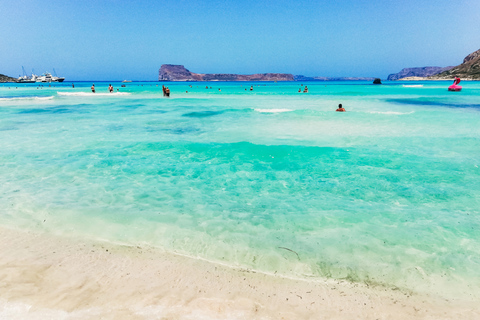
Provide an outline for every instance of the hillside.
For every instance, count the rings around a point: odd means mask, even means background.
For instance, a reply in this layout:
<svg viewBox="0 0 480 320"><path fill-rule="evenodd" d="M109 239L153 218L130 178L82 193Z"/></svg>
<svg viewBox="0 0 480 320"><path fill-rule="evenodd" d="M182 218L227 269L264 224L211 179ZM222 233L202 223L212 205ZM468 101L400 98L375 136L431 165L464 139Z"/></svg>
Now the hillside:
<svg viewBox="0 0 480 320"><path fill-rule="evenodd" d="M448 67L438 67L434 66L434 67L429 66L427 67L423 67L405 68L401 70L401 71L397 73L391 74L386 79L392 81L397 80L409 77L427 77L438 74L445 71L450 69L454 67L450 66Z"/></svg>
<svg viewBox="0 0 480 320"><path fill-rule="evenodd" d="M0 83L9 82L16 82L17 79L1 74L0 75Z"/></svg>
<svg viewBox="0 0 480 320"><path fill-rule="evenodd" d="M456 66L451 69L436 75L429 77L429 79L435 80L448 79L452 79L457 76L464 80L480 80L480 49L465 57L462 64Z"/></svg>

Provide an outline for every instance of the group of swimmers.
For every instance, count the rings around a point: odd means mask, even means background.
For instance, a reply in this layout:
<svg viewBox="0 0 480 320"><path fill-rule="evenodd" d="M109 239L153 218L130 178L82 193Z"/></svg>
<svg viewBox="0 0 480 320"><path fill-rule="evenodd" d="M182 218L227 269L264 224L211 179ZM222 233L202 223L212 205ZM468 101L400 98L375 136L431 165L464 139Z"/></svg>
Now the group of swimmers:
<svg viewBox="0 0 480 320"><path fill-rule="evenodd" d="M163 96L166 97L170 97L170 90L169 88L164 86L163 84L162 86Z"/></svg>
<svg viewBox="0 0 480 320"><path fill-rule="evenodd" d="M308 88L309 87L305 86L303 92L304 93L308 93ZM302 92L300 87L298 91L299 93Z"/></svg>
<svg viewBox="0 0 480 320"><path fill-rule="evenodd" d="M110 93L113 93L114 89L112 85L110 83L108 89ZM92 93L93 93L97 92L95 90L95 84L92 84L91 89ZM72 83L72 88L74 88L74 86ZM117 90L118 92L118 89Z"/></svg>
<svg viewBox="0 0 480 320"><path fill-rule="evenodd" d="M170 90L169 88L162 85L163 96L166 97L170 97ZM345 112L347 111L343 108L342 104L339 104L338 108L335 110L338 112ZM113 86L110 83L108 89L111 94L114 90ZM94 92L95 94L95 84L92 84L91 89L93 94ZM308 92L308 88L306 85L303 92L306 93ZM249 91L253 91L253 86L251 86ZM300 88L298 92L302 92ZM206 89L208 89L208 86L206 86ZM73 83L72 86L73 88Z"/></svg>

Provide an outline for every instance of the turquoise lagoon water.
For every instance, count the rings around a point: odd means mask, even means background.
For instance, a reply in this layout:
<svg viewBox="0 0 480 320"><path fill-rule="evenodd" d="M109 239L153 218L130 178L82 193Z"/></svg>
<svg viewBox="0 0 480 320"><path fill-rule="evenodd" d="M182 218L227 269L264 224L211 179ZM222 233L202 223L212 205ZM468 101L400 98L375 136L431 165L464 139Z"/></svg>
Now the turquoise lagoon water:
<svg viewBox="0 0 480 320"><path fill-rule="evenodd" d="M146 245L230 265L307 279L343 279L453 297L463 296L477 299L480 295L480 82L464 82L464 91L452 93L445 90L450 82L390 83L378 86L363 82L308 82L309 93L298 93L301 83L165 83L172 91L171 98L163 98L159 82L129 83L114 94L107 93L108 83L96 83L97 94L89 94L91 83L61 84L47 86L3 84L0 88L0 222L3 226L133 245ZM333 112L340 102L345 106L347 113Z"/></svg>

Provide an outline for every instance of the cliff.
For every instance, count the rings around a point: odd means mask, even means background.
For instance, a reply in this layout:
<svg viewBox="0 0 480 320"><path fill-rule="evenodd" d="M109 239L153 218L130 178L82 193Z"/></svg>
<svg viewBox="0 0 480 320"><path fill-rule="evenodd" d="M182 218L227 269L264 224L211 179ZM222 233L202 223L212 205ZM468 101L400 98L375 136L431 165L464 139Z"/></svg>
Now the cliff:
<svg viewBox="0 0 480 320"><path fill-rule="evenodd" d="M16 82L17 79L1 74L0 75L0 83L9 82Z"/></svg>
<svg viewBox="0 0 480 320"><path fill-rule="evenodd" d="M424 67L406 68L402 69L399 73L390 74L387 78L387 80L398 80L403 78L412 77L427 77L438 74L445 71L450 69L454 67L450 66L448 67Z"/></svg>
<svg viewBox="0 0 480 320"><path fill-rule="evenodd" d="M480 80L480 49L468 55L464 58L463 63L439 74L429 77L429 79L436 80L448 79L452 79L457 76L464 80Z"/></svg>
<svg viewBox="0 0 480 320"><path fill-rule="evenodd" d="M161 81L294 81L293 75L280 73L269 73L248 75L230 74L204 74L192 73L182 65L163 64L159 70L159 75L158 80Z"/></svg>

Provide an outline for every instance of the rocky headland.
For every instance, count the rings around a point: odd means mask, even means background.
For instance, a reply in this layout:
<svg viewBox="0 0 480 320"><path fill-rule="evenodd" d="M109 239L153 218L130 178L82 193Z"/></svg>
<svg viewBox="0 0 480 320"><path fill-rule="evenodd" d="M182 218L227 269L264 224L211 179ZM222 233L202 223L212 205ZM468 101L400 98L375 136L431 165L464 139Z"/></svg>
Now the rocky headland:
<svg viewBox="0 0 480 320"><path fill-rule="evenodd" d="M464 58L463 63L448 70L430 77L427 79L434 80L448 80L456 78L454 77L459 77L463 80L480 80L480 49L468 55Z"/></svg>
<svg viewBox="0 0 480 320"><path fill-rule="evenodd" d="M423 78L438 74L453 68L452 66L444 67L429 66L427 67L423 67L405 68L401 70L401 71L397 73L391 74L386 79L390 81L398 80L408 78Z"/></svg>
<svg viewBox="0 0 480 320"><path fill-rule="evenodd" d="M16 82L17 79L1 74L0 75L0 83L11 82Z"/></svg>
<svg viewBox="0 0 480 320"><path fill-rule="evenodd" d="M200 74L191 72L182 65L163 64L159 70L159 75L158 80L161 81L294 81L294 77L292 74L276 73L270 73L246 75L234 74Z"/></svg>

